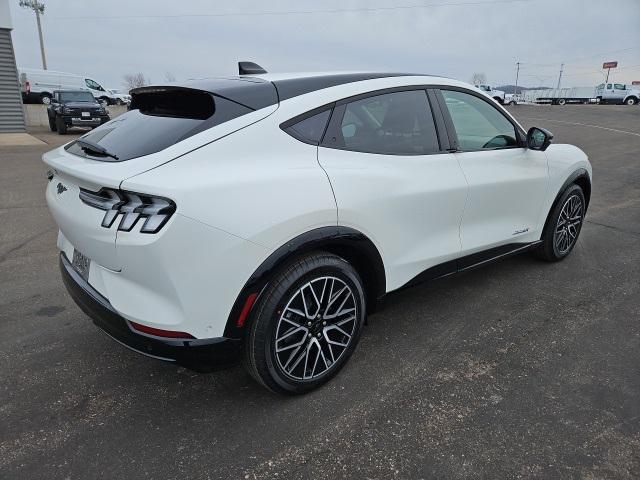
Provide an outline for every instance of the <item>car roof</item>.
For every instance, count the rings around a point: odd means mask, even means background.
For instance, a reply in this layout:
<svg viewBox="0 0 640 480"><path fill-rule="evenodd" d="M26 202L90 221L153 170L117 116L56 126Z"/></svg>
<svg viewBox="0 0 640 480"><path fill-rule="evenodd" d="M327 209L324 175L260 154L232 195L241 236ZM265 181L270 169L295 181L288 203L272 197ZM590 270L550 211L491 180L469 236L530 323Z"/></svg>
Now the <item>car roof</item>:
<svg viewBox="0 0 640 480"><path fill-rule="evenodd" d="M210 78L191 79L166 85L154 85L142 87L131 90L131 94L158 92L164 90L187 88L206 91L233 101L255 110L309 93L328 88L351 83L369 80L389 78L411 78L412 83L423 76L426 84L432 84L462 86L469 86L461 82L443 77L424 74L397 73L391 72L293 72L291 73L270 73ZM402 82L397 82L400 87Z"/></svg>

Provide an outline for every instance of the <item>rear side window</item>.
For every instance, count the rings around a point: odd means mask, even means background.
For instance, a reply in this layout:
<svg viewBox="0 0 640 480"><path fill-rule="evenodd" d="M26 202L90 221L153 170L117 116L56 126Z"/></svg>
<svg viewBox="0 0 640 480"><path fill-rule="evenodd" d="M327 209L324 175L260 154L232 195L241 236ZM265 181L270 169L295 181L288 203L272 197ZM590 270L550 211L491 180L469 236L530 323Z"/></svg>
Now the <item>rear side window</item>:
<svg viewBox="0 0 640 480"><path fill-rule="evenodd" d="M70 153L99 160L113 161L116 156L119 162L157 152L209 128L254 111L243 105L207 92L188 89L174 89L134 95L132 106L133 109L88 133L81 138L104 148L111 156L100 157L95 151L84 149L75 142L66 147Z"/></svg>
<svg viewBox="0 0 640 480"><path fill-rule="evenodd" d="M349 103L344 107L344 114L336 133L336 146L347 150L370 153L397 155L418 155L438 152L440 148L435 125L425 90L410 90L372 96Z"/></svg>
<svg viewBox="0 0 640 480"><path fill-rule="evenodd" d="M287 122L283 125L283 130L295 138L306 143L317 145L320 143L328 122L331 111L331 108L307 117L293 123Z"/></svg>

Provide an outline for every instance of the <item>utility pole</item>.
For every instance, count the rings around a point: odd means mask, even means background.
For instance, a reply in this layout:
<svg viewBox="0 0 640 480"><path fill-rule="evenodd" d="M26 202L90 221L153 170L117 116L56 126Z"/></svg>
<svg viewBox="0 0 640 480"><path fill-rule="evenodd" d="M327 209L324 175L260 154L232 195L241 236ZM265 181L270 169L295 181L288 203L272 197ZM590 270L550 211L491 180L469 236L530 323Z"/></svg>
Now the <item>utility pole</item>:
<svg viewBox="0 0 640 480"><path fill-rule="evenodd" d="M519 76L520 62L516 62L517 68L516 74L516 78L515 85L514 94L518 95L518 82Z"/></svg>
<svg viewBox="0 0 640 480"><path fill-rule="evenodd" d="M561 80L563 71L564 63L561 63L559 75L557 86L557 89L559 89L561 84Z"/></svg>
<svg viewBox="0 0 640 480"><path fill-rule="evenodd" d="M45 4L37 0L20 0L18 4L22 7L31 9L35 12L38 30L43 69L47 71L47 66L44 45L42 29L40 15L44 14Z"/></svg>

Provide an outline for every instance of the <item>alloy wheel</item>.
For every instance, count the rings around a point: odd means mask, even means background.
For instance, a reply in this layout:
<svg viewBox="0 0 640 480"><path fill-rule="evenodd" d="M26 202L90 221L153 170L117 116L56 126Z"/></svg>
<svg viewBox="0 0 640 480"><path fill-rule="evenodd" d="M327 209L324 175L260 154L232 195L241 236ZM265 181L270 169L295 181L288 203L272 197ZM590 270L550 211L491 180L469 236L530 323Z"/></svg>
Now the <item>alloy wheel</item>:
<svg viewBox="0 0 640 480"><path fill-rule="evenodd" d="M285 375L296 380L315 380L330 370L347 350L355 334L358 315L356 300L352 288L339 278L331 276L325 276L312 279L294 292L282 310L278 312L280 316L275 330L274 349L278 365Z"/></svg>
<svg viewBox="0 0 640 480"><path fill-rule="evenodd" d="M554 234L554 245L559 255L564 255L569 252L576 242L581 226L583 219L583 203L581 199L578 195L571 195L565 202L560 212Z"/></svg>

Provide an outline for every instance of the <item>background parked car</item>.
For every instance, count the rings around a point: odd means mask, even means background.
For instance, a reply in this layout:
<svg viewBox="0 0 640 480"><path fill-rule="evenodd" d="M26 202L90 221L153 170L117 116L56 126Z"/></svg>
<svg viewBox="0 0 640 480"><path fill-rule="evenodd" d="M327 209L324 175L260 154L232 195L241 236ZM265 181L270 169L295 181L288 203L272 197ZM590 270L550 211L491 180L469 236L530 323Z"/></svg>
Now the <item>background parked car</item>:
<svg viewBox="0 0 640 480"><path fill-rule="evenodd" d="M61 135L65 134L68 128L75 127L90 127L94 128L110 120L110 118L104 106L99 103L87 90L65 90L61 91L55 90L52 95L50 104L46 107L51 131L56 131Z"/></svg>
<svg viewBox="0 0 640 480"><path fill-rule="evenodd" d="M120 89L107 89L112 95L115 99L115 103L118 105L126 105L130 104L131 100L131 96L129 95L128 91Z"/></svg>
<svg viewBox="0 0 640 480"><path fill-rule="evenodd" d="M104 106L116 103L116 99L111 92L110 92L99 83L88 76L47 70L19 68L19 81L24 102L33 101L47 105L49 104L55 90L78 89L88 90Z"/></svg>
<svg viewBox="0 0 640 480"><path fill-rule="evenodd" d="M505 103L505 92L500 90L494 90L491 86L487 85L477 85L475 86L483 92L483 93L497 101L498 103L503 104Z"/></svg>

